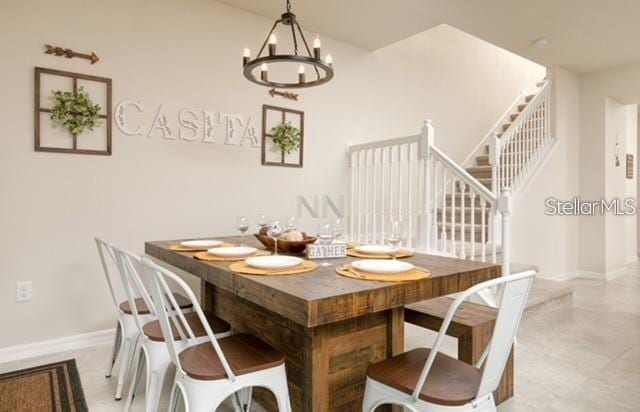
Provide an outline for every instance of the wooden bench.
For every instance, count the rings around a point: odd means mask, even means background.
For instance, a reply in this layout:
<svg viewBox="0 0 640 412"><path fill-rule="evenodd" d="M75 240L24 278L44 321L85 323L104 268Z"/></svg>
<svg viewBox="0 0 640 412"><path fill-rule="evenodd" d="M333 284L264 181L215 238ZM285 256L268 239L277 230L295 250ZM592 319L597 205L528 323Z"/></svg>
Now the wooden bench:
<svg viewBox="0 0 640 412"><path fill-rule="evenodd" d="M491 338L497 314L497 310L493 308L468 302L463 302L453 319L446 334L458 339L458 359L473 365L477 363ZM406 304L404 314L406 322L438 332L440 328L453 299L445 296L407 305ZM512 348L509 358L498 389L493 393L496 405L513 396L514 388L514 352Z"/></svg>

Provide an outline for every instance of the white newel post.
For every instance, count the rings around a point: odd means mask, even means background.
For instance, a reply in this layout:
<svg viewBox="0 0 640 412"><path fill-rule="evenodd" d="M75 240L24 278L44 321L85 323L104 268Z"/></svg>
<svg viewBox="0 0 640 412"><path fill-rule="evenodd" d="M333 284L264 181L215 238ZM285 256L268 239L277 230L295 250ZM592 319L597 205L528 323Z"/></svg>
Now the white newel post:
<svg viewBox="0 0 640 412"><path fill-rule="evenodd" d="M421 131L420 148L419 152L423 162L424 172L423 174L425 181L423 182L424 186L423 212L424 220L420 226L420 233L421 243L425 245L427 253L432 251L431 243L432 239L431 233L433 217L431 213L432 209L430 205L432 198L431 189L432 175L431 177L432 167L432 157L431 148L434 143L434 130L431 119L425 120Z"/></svg>
<svg viewBox="0 0 640 412"><path fill-rule="evenodd" d="M498 208L500 211L502 218L502 275L505 276L510 274L511 247L510 232L510 226L512 206L512 198L509 188L505 188L502 193L498 198Z"/></svg>

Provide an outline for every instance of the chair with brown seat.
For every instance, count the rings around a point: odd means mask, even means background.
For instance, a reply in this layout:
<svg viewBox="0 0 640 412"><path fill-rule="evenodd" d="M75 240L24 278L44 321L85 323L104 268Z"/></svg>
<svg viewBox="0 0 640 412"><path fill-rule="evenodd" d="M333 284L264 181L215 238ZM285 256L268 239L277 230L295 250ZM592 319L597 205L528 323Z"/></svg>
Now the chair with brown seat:
<svg viewBox="0 0 640 412"><path fill-rule="evenodd" d="M146 369L145 402L145 410L149 412L157 412L162 387L168 368L172 364L165 344L159 321L157 320L158 314L157 306L149 294L136 268L141 266L141 258L134 253L112 246L113 251L122 280L127 299L138 333L136 348L138 363L132 380L124 410L129 412L144 370ZM194 332L195 340L180 347L184 349L191 345L204 341L206 334L205 328L195 312L185 312L184 317ZM229 324L211 314L207 314L205 321L219 337L227 336L232 332ZM182 314L185 305L192 309L193 305L190 300L181 295L169 292L176 303L176 307ZM178 340L180 336L178 330L172 329L172 338ZM147 315L143 317L140 313L140 309L144 310Z"/></svg>
<svg viewBox="0 0 640 412"><path fill-rule="evenodd" d="M96 237L95 241L100 260L110 293L118 314L114 342L105 375L107 378L111 377L116 360L120 357L120 367L115 396L115 400L121 400L124 383L129 375L134 354L134 347L139 335L139 330L135 323L132 306L127 298L121 299L113 284L122 285L121 281L113 281L110 267L119 270L114 251L114 246L108 242ZM146 295L133 299L142 324L154 319L146 303L144 299L151 299ZM176 298L182 310L191 310L192 306L190 301L177 294Z"/></svg>
<svg viewBox="0 0 640 412"><path fill-rule="evenodd" d="M470 302L463 302L456 313L447 331L447 335L457 338L458 347L458 359L474 366L482 355L491 337L498 311L492 307ZM447 296L444 296L406 305L404 311L405 322L410 323L437 332L441 327L446 314L455 298ZM498 389L494 393L494 399L497 405L513 396L514 386L514 347L511 351Z"/></svg>
<svg viewBox="0 0 640 412"><path fill-rule="evenodd" d="M176 410L182 399L187 412L213 411L228 397L241 391L250 394L251 387L264 387L274 394L280 411L288 412L291 410L285 369L285 358L281 353L256 337L246 334L238 334L219 339L205 320L206 317L195 296L185 282L172 272L156 264L148 258L143 258L142 262L151 280L151 293L157 306L160 326L172 361L177 368L170 401L170 410ZM177 286L193 303L195 312L206 333L203 343L196 343L196 334L183 313L175 310L177 303L171 294L167 281ZM248 405L244 404L239 409L248 410ZM180 339L173 339L176 330ZM181 349L186 345L188 349Z"/></svg>
<svg viewBox="0 0 640 412"><path fill-rule="evenodd" d="M535 272L529 271L484 282L470 288L455 299L447 312L432 349L418 348L369 366L362 411L369 412L384 404L400 405L413 412L423 411L436 412L492 412L496 411L493 393L498 386L515 338ZM457 310L466 299L482 291L496 286L501 286L500 305L490 342L477 365L471 365L443 354L439 352L445 335Z"/></svg>

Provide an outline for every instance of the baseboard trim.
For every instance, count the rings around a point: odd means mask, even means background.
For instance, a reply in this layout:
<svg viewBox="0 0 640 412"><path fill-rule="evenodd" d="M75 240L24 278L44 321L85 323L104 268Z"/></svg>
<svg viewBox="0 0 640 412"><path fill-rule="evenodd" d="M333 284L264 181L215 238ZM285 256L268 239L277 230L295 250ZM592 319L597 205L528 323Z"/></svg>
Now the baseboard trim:
<svg viewBox="0 0 640 412"><path fill-rule="evenodd" d="M629 267L625 266L615 270L606 272L596 272L584 270L577 270L551 275L540 275L540 277L548 280L561 281L567 281L575 279L583 279L605 281L610 281L616 279L629 273ZM634 263L630 263L629 265L634 265Z"/></svg>
<svg viewBox="0 0 640 412"><path fill-rule="evenodd" d="M39 356L79 349L83 348L112 342L114 338L115 328L103 330L48 340L13 346L0 348L0 363L9 362Z"/></svg>
<svg viewBox="0 0 640 412"><path fill-rule="evenodd" d="M601 280L605 280L604 275L600 273L588 271L580 270L576 270L568 272L560 273L552 275L540 275L540 277L548 280L559 281L567 281L580 278L583 279Z"/></svg>
<svg viewBox="0 0 640 412"><path fill-rule="evenodd" d="M605 272L605 277L607 281L613 280L622 276L626 275L628 272L628 268L625 266L616 270Z"/></svg>

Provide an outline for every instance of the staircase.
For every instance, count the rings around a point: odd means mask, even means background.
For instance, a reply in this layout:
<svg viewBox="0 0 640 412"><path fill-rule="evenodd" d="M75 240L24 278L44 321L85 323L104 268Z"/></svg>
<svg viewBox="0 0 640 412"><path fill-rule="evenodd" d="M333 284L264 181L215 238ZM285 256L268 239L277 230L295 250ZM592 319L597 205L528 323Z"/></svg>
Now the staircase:
<svg viewBox="0 0 640 412"><path fill-rule="evenodd" d="M514 201L526 186L556 143L551 128L551 90L549 80L537 84L534 92L519 95L462 164L453 161L435 145L435 131L430 121L426 121L420 134L349 146L350 169L349 234L352 240L363 243L385 243L386 221L397 220L404 222L408 230L406 245L428 253L449 255L465 259L498 262L498 255L502 254L503 273L509 273L510 245L509 227Z"/></svg>

